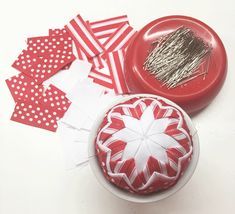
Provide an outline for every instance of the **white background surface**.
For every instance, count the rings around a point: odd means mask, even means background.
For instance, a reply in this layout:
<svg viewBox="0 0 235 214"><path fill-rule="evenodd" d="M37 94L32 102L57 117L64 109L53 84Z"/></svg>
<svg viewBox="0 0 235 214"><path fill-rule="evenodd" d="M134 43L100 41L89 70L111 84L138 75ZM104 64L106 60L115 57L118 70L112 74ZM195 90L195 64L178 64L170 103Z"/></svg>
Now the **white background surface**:
<svg viewBox="0 0 235 214"><path fill-rule="evenodd" d="M174 213L178 214L234 213L235 207L235 127L234 123L235 117L235 67L234 63L235 55L235 4L233 0L214 1L204 0L191 1L147 0L140 1L132 0L99 0L94 1L88 0L81 1L77 0L5 0L0 0L0 25L1 29L0 38L0 214L72 214L95 213L110 214L123 213L148 214L152 213L163 214ZM210 106L192 118L199 132L201 149L200 161L193 177L183 189L169 199L153 204L134 204L118 199L102 188L96 181L88 167L66 171L62 147L57 134L16 123L9 120L14 104L4 80L16 73L10 66L25 45L26 37L45 35L50 27L54 28L61 27L79 12L87 19L96 20L124 14L128 15L131 23L137 30L152 20L165 15L180 14L192 16L205 22L217 32L223 41L227 51L229 64L227 78L223 89Z"/></svg>

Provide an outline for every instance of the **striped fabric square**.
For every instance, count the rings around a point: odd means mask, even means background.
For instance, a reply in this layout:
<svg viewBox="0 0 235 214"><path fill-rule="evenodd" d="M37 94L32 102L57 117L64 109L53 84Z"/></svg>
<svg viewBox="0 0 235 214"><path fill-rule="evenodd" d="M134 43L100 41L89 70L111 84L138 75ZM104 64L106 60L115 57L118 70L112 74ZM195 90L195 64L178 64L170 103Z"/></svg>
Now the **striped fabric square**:
<svg viewBox="0 0 235 214"><path fill-rule="evenodd" d="M125 49L121 49L113 52L109 52L107 55L107 63L110 71L110 75L113 83L113 87L116 94L128 94L128 88L125 80L124 69L124 63Z"/></svg>
<svg viewBox="0 0 235 214"><path fill-rule="evenodd" d="M89 77L93 79L93 83L94 82L107 88L112 89L113 89L113 85L112 80L110 74L105 73L105 70L103 69L92 69L89 74Z"/></svg>
<svg viewBox="0 0 235 214"><path fill-rule="evenodd" d="M119 16L111 18L98 21L92 22L89 23L91 29L94 34L98 39L109 38L119 27L125 23L129 23L127 15L122 15L124 16Z"/></svg>
<svg viewBox="0 0 235 214"><path fill-rule="evenodd" d="M80 15L78 15L68 23L65 27L69 34L73 39L74 40L76 45L80 45L79 46L84 53L85 53L88 58L94 57L94 56L98 55L104 51L104 49L100 42L99 41L95 36L88 26L87 22L84 21Z"/></svg>
<svg viewBox="0 0 235 214"><path fill-rule="evenodd" d="M105 49L106 52L110 52L115 51L121 49L125 49L130 43L132 39L136 33L136 32L129 24L125 23L119 27L112 35L103 45Z"/></svg>

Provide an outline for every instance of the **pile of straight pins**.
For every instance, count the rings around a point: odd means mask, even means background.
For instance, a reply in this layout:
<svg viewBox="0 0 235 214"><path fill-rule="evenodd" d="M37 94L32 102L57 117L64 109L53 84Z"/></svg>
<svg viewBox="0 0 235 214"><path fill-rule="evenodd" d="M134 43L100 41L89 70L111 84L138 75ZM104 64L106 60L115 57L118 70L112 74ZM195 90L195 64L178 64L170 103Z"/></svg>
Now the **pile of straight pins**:
<svg viewBox="0 0 235 214"><path fill-rule="evenodd" d="M147 57L144 65L144 69L146 69L167 87L170 88L174 88L189 80L190 80L202 75L206 75L208 69L202 72L195 72L204 59L210 55L211 49L201 38L196 36L193 31L185 27L181 27L169 34L168 34L153 42L153 49Z"/></svg>

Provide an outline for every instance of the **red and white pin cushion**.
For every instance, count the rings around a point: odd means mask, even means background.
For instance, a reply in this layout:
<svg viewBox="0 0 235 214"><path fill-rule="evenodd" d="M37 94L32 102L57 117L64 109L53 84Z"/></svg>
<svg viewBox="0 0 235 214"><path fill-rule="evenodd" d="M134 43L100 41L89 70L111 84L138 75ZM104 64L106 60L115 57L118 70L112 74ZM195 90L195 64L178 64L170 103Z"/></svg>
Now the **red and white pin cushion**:
<svg viewBox="0 0 235 214"><path fill-rule="evenodd" d="M193 18L184 16L170 16L166 17L160 18L148 24L141 30L139 32L127 50L125 61L125 71L126 81L129 88L129 92L132 94L139 93L150 93L165 97L171 100L183 108L187 113L191 114L197 112L207 106L217 94L221 88L226 77L227 65L227 59L224 47L218 35L208 26L202 22ZM143 67L143 65L151 47L152 42L160 37L169 33L177 29L182 26L184 26L191 29L195 34L201 38L213 48L209 59L208 72L204 79L200 77L194 79L181 86L171 89L167 88L147 71ZM198 68L201 69L206 69L204 65Z"/></svg>
<svg viewBox="0 0 235 214"><path fill-rule="evenodd" d="M167 189L176 184L178 180L188 167L193 153L193 138L186 120L185 119L185 114L176 106L166 103L166 100L156 96L140 97L136 96L114 106L107 112L97 131L95 141L95 148L99 164L106 179L118 187L125 190L139 194L147 194Z"/></svg>

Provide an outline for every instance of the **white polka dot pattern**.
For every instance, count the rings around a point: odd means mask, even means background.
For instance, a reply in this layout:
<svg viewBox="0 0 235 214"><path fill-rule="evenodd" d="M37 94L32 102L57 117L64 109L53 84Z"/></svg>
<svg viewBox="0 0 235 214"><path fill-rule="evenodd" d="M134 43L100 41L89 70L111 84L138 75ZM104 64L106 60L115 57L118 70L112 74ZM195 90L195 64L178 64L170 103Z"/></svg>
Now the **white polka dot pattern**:
<svg viewBox="0 0 235 214"><path fill-rule="evenodd" d="M60 29L56 28L58 29L49 29L49 36L63 35L67 35L69 38L69 36L65 28Z"/></svg>
<svg viewBox="0 0 235 214"><path fill-rule="evenodd" d="M41 59L41 63L39 63L32 65L32 66L29 72L30 72L30 76L39 84L43 82L48 79L55 74L60 70L66 65L71 62L75 59L74 55L68 55L66 51L61 52L63 53L51 54L48 56L43 56Z"/></svg>
<svg viewBox="0 0 235 214"><path fill-rule="evenodd" d="M32 53L31 51L27 50L23 50L21 53L12 65L12 67L28 75L30 70L32 66L33 65L38 63L42 60L36 56L38 55Z"/></svg>
<svg viewBox="0 0 235 214"><path fill-rule="evenodd" d="M62 29L49 29L49 36L64 35L65 35L71 38L68 34L67 32L64 28ZM72 63L70 63L68 64L61 69L63 70L68 70L70 67ZM69 51L73 52L72 51L72 47L68 49L70 50ZM72 43L72 39L68 39L70 42L71 40L71 45Z"/></svg>
<svg viewBox="0 0 235 214"><path fill-rule="evenodd" d="M52 108L46 107L40 104L36 104L33 102L22 102L18 101L15 107L14 113L12 115L11 120L36 127L45 129L51 131L56 131L58 125L57 124L57 120L58 120L63 116L63 112L59 111L56 111Z"/></svg>
<svg viewBox="0 0 235 214"><path fill-rule="evenodd" d="M6 82L11 93L13 98L14 98L15 102L20 101L18 100L23 101L27 100L36 101L41 97L42 97L43 91L43 86L41 85L37 85L35 81L33 81L33 79L21 73L6 80Z"/></svg>
<svg viewBox="0 0 235 214"><path fill-rule="evenodd" d="M70 37L66 35L58 35L54 36L48 36L38 37L28 38L27 42L28 46L28 50L39 56L43 56L54 53L55 54L59 52L57 51L66 51L67 53L72 52L72 42L71 37Z"/></svg>
<svg viewBox="0 0 235 214"><path fill-rule="evenodd" d="M50 85L41 98L40 101L42 103L46 106L50 106L49 107L58 109L60 111L67 111L71 103L70 100L68 100L65 93L56 87L52 85Z"/></svg>
<svg viewBox="0 0 235 214"><path fill-rule="evenodd" d="M12 115L11 120L33 126L49 130L50 131L56 131L57 127L57 121L62 118L64 114L68 109L71 103L66 96L64 92L52 85L49 86L47 90L43 93L43 85L38 85L34 82L27 80L31 78L29 78L21 74L19 76L11 78L6 84L13 84L16 79L21 79L26 81L23 83L27 83L27 89L23 95L23 96L14 96L16 103L15 109ZM14 94L16 90L12 90L11 93ZM22 92L18 92L17 95L21 93ZM18 81L19 83L22 81ZM15 89L15 87L12 88Z"/></svg>

